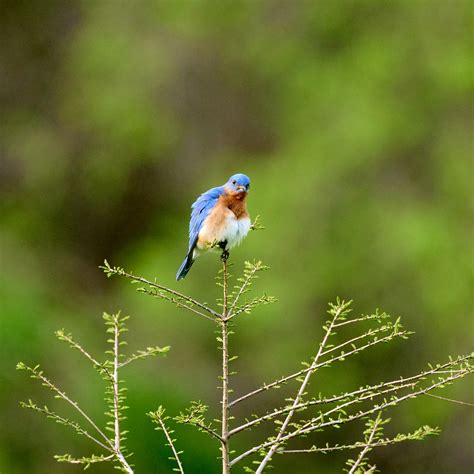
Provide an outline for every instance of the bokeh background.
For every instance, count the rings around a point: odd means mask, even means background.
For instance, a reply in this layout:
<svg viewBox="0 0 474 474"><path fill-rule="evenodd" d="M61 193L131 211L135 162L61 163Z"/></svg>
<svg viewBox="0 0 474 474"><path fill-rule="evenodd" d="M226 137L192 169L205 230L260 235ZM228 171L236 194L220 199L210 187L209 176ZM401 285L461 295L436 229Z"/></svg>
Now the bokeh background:
<svg viewBox="0 0 474 474"><path fill-rule="evenodd" d="M18 407L19 401L30 397L41 403L50 401L50 394L15 368L17 360L38 364L98 419L104 419L100 380L86 362L54 338L53 331L65 327L97 355L105 348L101 311L130 313L129 349L152 345L172 345L168 358L142 362L124 374L129 386L129 445L138 473L168 472L172 466L162 439L143 413L164 404L172 416L194 399L211 405L211 417L218 414L219 357L213 331L208 323L135 291L127 282L106 279L97 266L105 259L209 302L219 294L213 282L219 258L206 255L196 263L187 279L177 284L173 277L186 251L189 205L201 191L223 183L231 173L244 172L253 179L249 207L252 215L260 214L267 230L252 233L232 255L236 274L246 259L261 259L271 267L256 288L278 297L278 302L240 320L231 344L238 359L233 385L237 394L298 368L315 350L328 302L338 296L355 299L354 309L362 314L380 308L398 317L417 334L409 340L378 349L332 369L311 385L316 392L329 393L414 372L472 348L472 117L472 1L459 0L337 0L192 0L2 1L0 21L0 141L1 245L0 472L7 474L75 472L76 467L56 464L52 457L56 453L86 454L95 448L66 429ZM471 408L428 398L395 409L388 433L411 430L424 423L443 427L442 436L373 452L371 459L386 473L469 473L473 471ZM218 473L214 441L186 426L176 429L188 473ZM277 457L274 473L341 472L345 456ZM287 392L276 391L240 408L239 416L281 405ZM362 424L344 432L327 432L328 442L359 439ZM447 390L444 395L472 401L469 379ZM262 435L257 430L234 445L239 451ZM93 472L113 473L111 466L97 465ZM67 408L51 401L51 405L69 415Z"/></svg>

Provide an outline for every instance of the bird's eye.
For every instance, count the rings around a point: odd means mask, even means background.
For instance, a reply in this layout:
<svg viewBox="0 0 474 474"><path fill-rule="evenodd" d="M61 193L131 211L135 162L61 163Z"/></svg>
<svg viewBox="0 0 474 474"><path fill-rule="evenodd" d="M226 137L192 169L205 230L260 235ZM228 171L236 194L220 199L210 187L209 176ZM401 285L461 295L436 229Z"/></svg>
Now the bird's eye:
<svg viewBox="0 0 474 474"><path fill-rule="evenodd" d="M233 180L232 183L234 186L236 184L236 180Z"/></svg>

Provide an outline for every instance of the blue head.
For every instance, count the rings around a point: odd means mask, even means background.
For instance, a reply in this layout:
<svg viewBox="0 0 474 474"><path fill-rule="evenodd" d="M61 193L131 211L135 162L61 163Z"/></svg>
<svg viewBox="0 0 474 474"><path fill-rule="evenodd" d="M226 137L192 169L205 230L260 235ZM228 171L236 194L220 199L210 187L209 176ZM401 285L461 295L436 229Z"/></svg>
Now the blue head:
<svg viewBox="0 0 474 474"><path fill-rule="evenodd" d="M228 189L234 192L248 192L250 185L250 181L249 177L244 174L239 173L230 177L225 186Z"/></svg>

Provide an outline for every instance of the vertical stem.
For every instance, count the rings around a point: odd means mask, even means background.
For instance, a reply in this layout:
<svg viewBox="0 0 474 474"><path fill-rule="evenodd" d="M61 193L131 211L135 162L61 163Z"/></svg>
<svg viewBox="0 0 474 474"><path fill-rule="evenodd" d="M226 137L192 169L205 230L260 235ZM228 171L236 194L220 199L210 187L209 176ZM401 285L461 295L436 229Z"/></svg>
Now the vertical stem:
<svg viewBox="0 0 474 474"><path fill-rule="evenodd" d="M114 327L114 361L112 379L114 403L114 450L118 460L128 474L133 474L133 471L121 451L120 415L119 398L119 338L120 332L118 316L115 316Z"/></svg>
<svg viewBox="0 0 474 474"><path fill-rule="evenodd" d="M364 457L371 448L372 443L378 427L382 421L381 416L381 412L379 412L377 418L374 420L372 428L369 435L365 440L366 444L364 448L360 453L358 457L352 466L348 474L354 474L364 459ZM368 472L373 472L373 468L376 466L373 466Z"/></svg>
<svg viewBox="0 0 474 474"><path fill-rule="evenodd" d="M114 326L114 364L112 378L113 387L114 405L114 448L117 453L121 452L120 451L120 434L119 411L119 384L118 373L119 351L119 323L116 319Z"/></svg>
<svg viewBox="0 0 474 474"><path fill-rule="evenodd" d="M338 309L327 329L323 339L308 371L305 376L303 381L293 402L292 407L280 428L275 440L275 444L271 446L267 453L256 470L256 474L261 474L272 457L279 445L278 441L283 437L300 402L304 394L310 378L316 367L329 337L332 331L334 324L339 316L341 309Z"/></svg>
<svg viewBox="0 0 474 474"><path fill-rule="evenodd" d="M223 258L223 311L221 325L222 359L222 430L221 434L222 470L222 474L230 474L229 453L229 428L228 424L229 412L228 402L229 388L229 375L228 364L229 360L228 339L228 277L227 258Z"/></svg>
<svg viewBox="0 0 474 474"><path fill-rule="evenodd" d="M177 470L182 474L184 474L184 470L178 453L174 445L173 439L172 438L162 418L160 417L161 418L157 418L157 420L163 432L164 433L168 443L168 445L171 449L173 453L173 455L178 467Z"/></svg>

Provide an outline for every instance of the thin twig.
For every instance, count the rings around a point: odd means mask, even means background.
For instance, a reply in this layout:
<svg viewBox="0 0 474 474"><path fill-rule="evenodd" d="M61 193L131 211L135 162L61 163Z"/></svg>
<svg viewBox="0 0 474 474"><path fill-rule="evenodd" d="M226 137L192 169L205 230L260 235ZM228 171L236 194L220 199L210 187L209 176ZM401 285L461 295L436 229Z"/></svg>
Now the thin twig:
<svg viewBox="0 0 474 474"><path fill-rule="evenodd" d="M264 304L269 303L276 301L276 299L265 294L263 295L255 298L241 307L237 309L236 309L234 313L229 315L228 319L232 319L241 314L248 311L254 307L260 304Z"/></svg>
<svg viewBox="0 0 474 474"><path fill-rule="evenodd" d="M329 365L336 361L343 360L348 357L364 350L374 345L386 342L394 337L402 337L408 334L408 331L401 331L396 333L392 333L386 337L372 341L364 345L358 347L348 352L332 358L310 367L303 369L288 376L283 377L275 381L268 384L265 384L257 389L242 396L230 402L228 407L230 407L260 393L272 388L278 387L284 383L325 366Z"/></svg>
<svg viewBox="0 0 474 474"><path fill-rule="evenodd" d="M228 401L229 391L229 370L228 366L229 362L228 337L228 275L227 258L223 257L223 311L221 323L222 364L222 411L221 420L222 424L221 439L222 469L222 474L230 474L229 453L229 405Z"/></svg>
<svg viewBox="0 0 474 474"><path fill-rule="evenodd" d="M113 354L114 358L113 363L112 385L113 393L113 401L114 407L113 411L114 419L114 450L119 461L128 473L133 474L133 470L126 460L121 451L120 413L119 398L119 352L120 321L118 320L118 316L115 315L113 321L114 334L113 345Z"/></svg>
<svg viewBox="0 0 474 474"><path fill-rule="evenodd" d="M317 420L322 419L333 413L345 408L355 402L352 401L342 404L309 421L304 425L293 432L291 437L301 434L305 434L323 427L338 425L343 422L348 422L374 413L382 409L399 404L401 402L424 394L438 387L448 383L458 378L463 377L472 372L466 369L463 373L459 373L436 382L429 386L407 394L402 396L396 397L388 401L384 401L384 403L365 412L360 412L343 419L330 420L330 421L317 424L314 424ZM364 398L369 399L370 395Z"/></svg>
<svg viewBox="0 0 474 474"><path fill-rule="evenodd" d="M353 444L349 445L341 445L321 447L322 448L315 447L304 449L282 450L277 450L276 453L279 454L299 454L322 453L326 453L330 452L348 450L364 448L366 445L371 449L378 447L382 447L406 441L414 440L411 438L406 438L404 437L399 439L397 438L389 438L382 440L369 444L361 442L357 442ZM433 434L440 431L433 429Z"/></svg>
<svg viewBox="0 0 474 474"><path fill-rule="evenodd" d="M105 374L109 381L113 381L113 376L109 369L104 365L106 364L101 363L96 359L78 343L73 339L71 334L65 334L63 329L55 333L59 340L66 342L73 348L77 350L88 359L99 372L103 372Z"/></svg>
<svg viewBox="0 0 474 474"><path fill-rule="evenodd" d="M58 423L71 427L76 430L76 432L88 438L94 442L107 451L113 453L112 457L114 454L112 447L108 444L107 445L103 443L92 435L86 430L77 423L61 416L56 413L52 411L47 407L42 408L34 404L31 400L27 403L21 401L21 406L38 412L43 414L49 418L52 419Z"/></svg>
<svg viewBox="0 0 474 474"><path fill-rule="evenodd" d="M348 474L354 474L362 462L367 452L371 450L371 444L377 431L377 429L381 422L381 412L379 412L377 418L375 419L368 438L367 443L361 451L358 457L355 462L350 469Z"/></svg>
<svg viewBox="0 0 474 474"><path fill-rule="evenodd" d="M209 316L188 305L183 303L178 299L163 293L158 293L156 289L150 289L142 288L141 291L152 296L156 298L163 299L170 302L174 304L178 307L186 309L198 315L210 320L214 322L218 321L217 317Z"/></svg>
<svg viewBox="0 0 474 474"><path fill-rule="evenodd" d="M183 466L179 457L179 454L175 448L173 441L173 440L170 435L162 418L158 417L156 418L161 427L161 428L164 433L167 440L168 444L171 449L173 453L173 456L177 464L179 472L182 474L184 474Z"/></svg>
<svg viewBox="0 0 474 474"><path fill-rule="evenodd" d="M250 272L248 274L245 280L239 289L239 291L235 297L230 307L229 312L228 310L229 315L232 315L233 311L239 300L242 295L245 291L249 285L252 279L258 270L258 266L254 266Z"/></svg>
<svg viewBox="0 0 474 474"><path fill-rule="evenodd" d="M428 393L424 394L427 396L428 396L453 403L454 403L467 406L474 407L474 404L472 403L462 401L449 398L441 396Z"/></svg>
<svg viewBox="0 0 474 474"><path fill-rule="evenodd" d="M129 358L124 361L119 363L118 368L120 369L125 366L137 360L146 358L150 356L155 356L159 354L163 354L166 355L170 348L170 346L166 346L161 348L157 346L155 347L149 347L145 350L138 351L137 353L132 354Z"/></svg>
<svg viewBox="0 0 474 474"><path fill-rule="evenodd" d="M203 423L195 422L191 422L193 423L188 423L190 424L205 432L214 437L222 443L223 442L223 438L217 433L213 430L204 424Z"/></svg>
<svg viewBox="0 0 474 474"><path fill-rule="evenodd" d="M321 416L311 420L303 426L277 440L271 440L251 448L245 452L233 459L230 464L233 466L244 458L252 454L275 444L280 444L298 436L307 434L311 432L325 427L343 424L359 419L391 406L395 406L404 401L426 393L440 386L444 385L464 376L472 372L467 369L462 372L438 381L429 386L414 392L412 392L404 396L397 397L391 400L365 411L362 411L348 417L317 424L314 424ZM340 405L339 409L346 405Z"/></svg>
<svg viewBox="0 0 474 474"><path fill-rule="evenodd" d="M445 368L462 362L472 357L470 356L462 356L454 361L446 363L432 369L413 376L402 378L365 387L352 392L347 392L336 396L323 399L311 400L307 402L299 404L295 409L304 409L314 405L329 404L368 393L371 395L358 400L362 400L405 388L409 387L413 387L418 384L420 380L434 374L452 373L464 372L458 370L444 371ZM252 420L231 430L229 434L231 436L241 431L249 428L263 421L269 420L289 411L292 407L286 407ZM392 387L387 390L382 390L387 387ZM439 397L431 394L426 394L435 397ZM466 402L457 402L463 404Z"/></svg>
<svg viewBox="0 0 474 474"><path fill-rule="evenodd" d="M256 474L261 474L273 455L279 445L278 442L283 436L289 425L298 405L304 394L310 378L316 367L319 359L323 353L324 348L332 331L333 325L337 320L344 307L342 306L337 309L329 326L327 327L326 332L317 352L302 383L293 402L292 406L279 430L274 444L272 445L256 470Z"/></svg>
<svg viewBox="0 0 474 474"><path fill-rule="evenodd" d="M57 393L59 397L71 405L74 409L80 413L80 414L96 431L106 442L113 450L113 443L84 411L80 408L78 404L69 398L64 391L61 390L56 386L40 372L27 366L24 366L43 382L47 386L53 391Z"/></svg>
<svg viewBox="0 0 474 474"><path fill-rule="evenodd" d="M346 325L365 321L387 319L389 316L384 313L380 314L366 315L358 318L354 318L339 322L334 325L335 329Z"/></svg>
<svg viewBox="0 0 474 474"><path fill-rule="evenodd" d="M105 462L111 460L115 458L115 453L107 456L102 455L96 456L98 455L93 455L90 457L74 458L69 455L55 455L54 458L59 462L66 462L70 464L80 464L88 466L93 463Z"/></svg>
<svg viewBox="0 0 474 474"><path fill-rule="evenodd" d="M348 403L349 405L377 397L400 390L411 387L412 388L420 382L411 382L409 383L397 385L387 389L374 393L372 387L362 390L326 399L318 400L311 400L307 402L301 403L296 406L292 406L286 407L250 421L242 425L237 427L230 431L229 436L231 436L241 431L249 428L264 421L272 420L274 418L280 415L288 412L292 410L303 410L315 405L324 404L328 404L343 400L354 396L354 395L368 392L368 395L357 398L352 398Z"/></svg>
<svg viewBox="0 0 474 474"><path fill-rule="evenodd" d="M66 342L73 348L77 350L85 356L94 366L98 367L103 368L103 364L99 362L88 352L78 343L74 340L70 334L64 333L64 330L59 330L55 332L55 334L59 340Z"/></svg>
<svg viewBox="0 0 474 474"><path fill-rule="evenodd" d="M156 288L171 294L192 304L202 309L217 318L221 318L222 315L210 308L196 300L175 290L166 287L155 282L152 282L142 277L138 277L122 269L118 270L114 270L113 268L101 267L107 271L112 271L113 273L121 275L134 281L137 281L145 284L151 287ZM189 309L188 305L184 307Z"/></svg>
<svg viewBox="0 0 474 474"><path fill-rule="evenodd" d="M114 411L113 409L114 419L114 446L116 453L120 452L120 443L121 439L120 435L119 404L118 370L119 360L119 322L116 320L114 320L114 329L113 352L114 357L113 364L113 376L112 381L113 397Z"/></svg>
<svg viewBox="0 0 474 474"><path fill-rule="evenodd" d="M353 344L359 340L367 338L375 335L381 332L385 332L391 330L393 331L394 327L393 325L385 325L378 328L370 329L365 333L361 335L355 337L335 346L328 349L320 355L323 356L341 349L349 345Z"/></svg>

